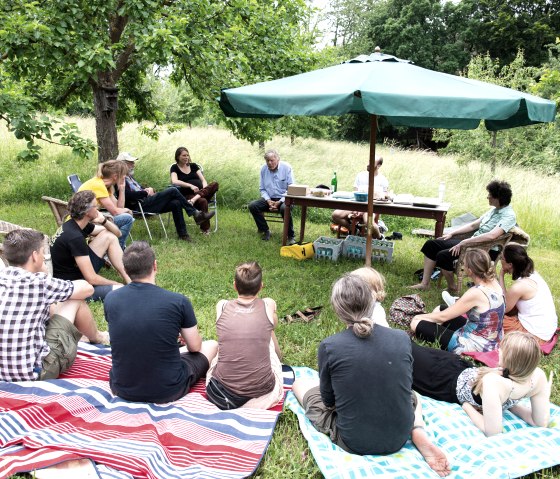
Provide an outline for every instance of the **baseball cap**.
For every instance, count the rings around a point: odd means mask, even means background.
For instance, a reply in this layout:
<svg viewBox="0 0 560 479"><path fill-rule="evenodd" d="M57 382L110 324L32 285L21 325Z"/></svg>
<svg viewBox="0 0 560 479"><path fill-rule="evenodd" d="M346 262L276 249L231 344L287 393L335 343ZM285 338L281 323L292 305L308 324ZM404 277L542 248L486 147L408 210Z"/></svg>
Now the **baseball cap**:
<svg viewBox="0 0 560 479"><path fill-rule="evenodd" d="M119 161L135 162L136 161L140 159L138 158L133 156L128 152L122 152L117 156L116 160Z"/></svg>

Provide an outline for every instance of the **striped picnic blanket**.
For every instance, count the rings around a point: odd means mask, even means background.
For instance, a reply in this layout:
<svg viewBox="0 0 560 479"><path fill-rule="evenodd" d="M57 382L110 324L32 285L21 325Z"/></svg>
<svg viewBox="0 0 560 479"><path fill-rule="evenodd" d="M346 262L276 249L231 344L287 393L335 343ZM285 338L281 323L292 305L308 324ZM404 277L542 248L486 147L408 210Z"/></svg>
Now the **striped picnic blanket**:
<svg viewBox="0 0 560 479"><path fill-rule="evenodd" d="M459 405L438 401L425 397L421 397L426 430L432 441L446 453L453 470L447 479L509 479L527 475L535 471L552 467L560 463L560 407L551 406L551 417L548 428L532 427L509 412L504 413L504 433L488 438L475 426ZM367 478L375 476L385 479L434 479L439 477L425 462L420 454L409 440L401 450L393 454L384 456L361 456L348 453L333 444L327 436L318 432L310 423L294 395L289 393L285 403L297 415L300 427L319 468L326 479L344 479ZM294 368L297 377L318 378L318 373L310 368Z"/></svg>
<svg viewBox="0 0 560 479"><path fill-rule="evenodd" d="M215 478L233 479L247 477L257 468L270 442L283 402L269 410L241 409L230 411L221 411L205 399L204 383L200 380L190 393L178 401L162 405L128 402L112 395L108 383L108 375L111 365L110 349L84 344L80 349L75 363L65 376L55 380L14 383L0 382L0 479L8 477L12 474L49 466L70 459L89 458L96 463L97 472L102 479L158 478L162 479ZM286 392L293 382L293 371L285 366L284 385Z"/></svg>

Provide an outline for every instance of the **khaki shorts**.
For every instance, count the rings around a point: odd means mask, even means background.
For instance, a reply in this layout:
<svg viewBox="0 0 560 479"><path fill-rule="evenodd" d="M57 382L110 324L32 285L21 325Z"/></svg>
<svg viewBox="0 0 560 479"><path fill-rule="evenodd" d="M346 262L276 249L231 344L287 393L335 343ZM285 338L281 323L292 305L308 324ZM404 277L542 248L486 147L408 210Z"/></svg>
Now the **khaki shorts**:
<svg viewBox="0 0 560 479"><path fill-rule="evenodd" d="M332 442L348 452L352 452L345 444L340 435L336 424L337 414L335 408L329 408L323 403L320 392L319 386L315 386L306 392L303 399L303 406L306 416L318 431L329 436Z"/></svg>
<svg viewBox="0 0 560 479"><path fill-rule="evenodd" d="M347 452L353 453L351 449L346 445L340 436L336 423L337 415L335 408L329 408L323 403L320 392L320 387L316 386L307 391L303 398L303 406L306 416L318 431L329 436L332 442L340 447ZM418 399L415 393L411 392L411 404L413 411L416 409Z"/></svg>
<svg viewBox="0 0 560 479"><path fill-rule="evenodd" d="M50 353L42 360L42 368L38 380L54 379L71 367L77 355L77 345L82 335L77 329L72 322L62 316L55 314L50 319L47 324L45 339L50 348Z"/></svg>

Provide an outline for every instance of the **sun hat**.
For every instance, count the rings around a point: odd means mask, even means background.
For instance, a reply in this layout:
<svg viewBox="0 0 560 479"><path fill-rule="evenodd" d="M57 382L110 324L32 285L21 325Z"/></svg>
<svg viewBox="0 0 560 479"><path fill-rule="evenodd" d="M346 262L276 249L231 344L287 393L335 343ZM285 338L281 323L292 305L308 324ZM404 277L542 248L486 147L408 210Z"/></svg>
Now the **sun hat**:
<svg viewBox="0 0 560 479"><path fill-rule="evenodd" d="M129 152L122 152L117 156L116 160L119 161L134 162L140 159L137 157L132 156Z"/></svg>

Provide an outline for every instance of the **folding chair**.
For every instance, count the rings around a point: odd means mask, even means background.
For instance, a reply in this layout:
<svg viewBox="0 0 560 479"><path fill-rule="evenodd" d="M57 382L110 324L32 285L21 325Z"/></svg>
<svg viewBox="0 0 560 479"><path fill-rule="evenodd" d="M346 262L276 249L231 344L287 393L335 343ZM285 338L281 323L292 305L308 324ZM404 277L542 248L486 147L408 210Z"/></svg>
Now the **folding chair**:
<svg viewBox="0 0 560 479"><path fill-rule="evenodd" d="M60 227L63 223L65 219L68 214L68 202L59 199L46 196L42 196L41 199L46 202L49 206L53 214L57 227Z"/></svg>
<svg viewBox="0 0 560 479"><path fill-rule="evenodd" d="M79 187L83 184L82 183L78 175L76 174L72 174L67 176L67 179L73 192L75 193L78 192Z"/></svg>
<svg viewBox="0 0 560 479"><path fill-rule="evenodd" d="M132 210L133 217L138 218L142 218L146 227L150 240L154 240L152 236L151 231L147 222L147 218L157 216L163 229L164 233L166 239L168 239L167 231L163 222L160 214L144 212L141 205L141 202L138 202L139 208L138 210ZM68 175L67 179L73 191L76 193L82 184L81 180L77 174ZM132 242L132 235L130 232L129 236Z"/></svg>

